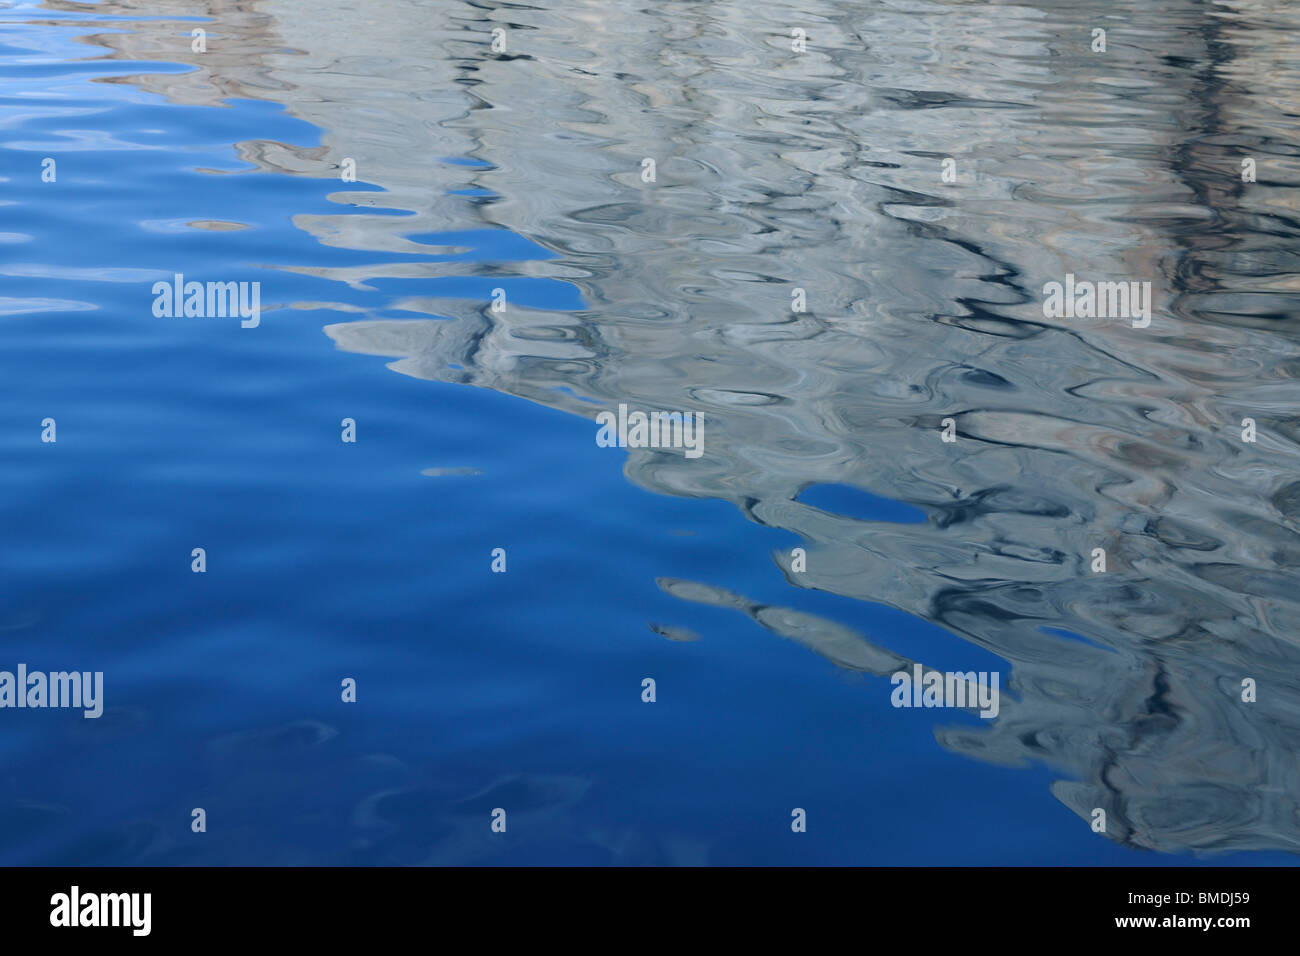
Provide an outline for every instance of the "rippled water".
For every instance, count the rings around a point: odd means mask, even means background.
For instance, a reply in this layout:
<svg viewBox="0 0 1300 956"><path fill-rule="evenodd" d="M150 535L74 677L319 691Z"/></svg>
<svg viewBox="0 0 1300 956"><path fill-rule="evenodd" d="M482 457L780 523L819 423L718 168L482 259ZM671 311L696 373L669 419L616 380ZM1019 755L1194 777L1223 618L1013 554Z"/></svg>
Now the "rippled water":
<svg viewBox="0 0 1300 956"><path fill-rule="evenodd" d="M0 828L6 863L1040 863L1291 862L1300 846L1300 584L1299 243L1300 13L1285 0L980 3L899 2L478 4L448 0L172 0L90 3L48 1L0 7L0 227L1 665L104 670L106 715L5 710ZM912 666L1002 673L1000 716L891 708L889 674ZM262 324L153 317L151 285L174 275L262 282ZM619 405L702 413L706 453L595 447L596 414ZM1151 282L1152 322L1044 317L1043 287L1067 277ZM507 835L488 831L492 808L511 813ZM207 548L209 572L190 573L191 547ZM808 833L790 833L791 807L808 810ZM191 808L207 809L209 832L190 832ZM339 701L340 679L358 680L357 703ZM39 442L44 417L58 420L57 444ZM338 441L343 417L357 421L357 444ZM488 569L494 547L509 553L506 575ZM57 182L41 182L42 158L57 160Z"/></svg>

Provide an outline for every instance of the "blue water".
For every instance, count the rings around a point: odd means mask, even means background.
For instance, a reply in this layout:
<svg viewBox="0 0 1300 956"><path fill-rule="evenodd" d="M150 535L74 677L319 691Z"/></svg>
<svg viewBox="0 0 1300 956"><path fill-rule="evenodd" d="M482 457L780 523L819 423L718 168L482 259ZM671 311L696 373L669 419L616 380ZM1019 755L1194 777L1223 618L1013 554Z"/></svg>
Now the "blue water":
<svg viewBox="0 0 1300 956"><path fill-rule="evenodd" d="M481 185L494 169L519 169L526 153L423 154L403 160L432 171L427 203L463 225L430 229L429 216L388 200L384 176L299 175L250 158L236 144L280 144L299 155L324 145L327 132L276 102L276 87L202 104L156 91L192 72L188 29L207 23L216 47L222 16L198 2L158 10L143 2L102 4L62 13L31 2L0 9L0 277L0 668L103 671L106 709L98 720L74 710L0 710L0 864L1250 864L1294 862L1293 845L1266 827L1155 851L1097 834L1049 788L1082 776L1077 766L1030 758L1009 767L940 745L936 726L978 735L990 724L970 712L894 709L888 680L762 626L763 607L814 615L906 658L953 670L1002 671L1005 702L1021 698L1006 655L896 601L887 578L870 595L793 583L784 555L820 534L796 530L827 520L852 540L943 526L941 502L814 471L788 505L826 512L785 525L746 497L742 478L719 478L717 495L655 487L624 472L628 451L596 446L593 413L619 401L578 368L539 376L529 390L495 387L496 362L431 351L440 376L393 373L406 344L380 355L343 347L322 329L353 322L463 323L466 308L490 318L493 293L560 326L586 311L618 308L594 295L603 266L544 236L472 220L476 205L513 197ZM151 285L178 272L188 279L261 282L261 325L244 330L234 318L155 318ZM305 220L359 214L388 217L381 243L327 242ZM1037 634L1092 654L1111 653L1106 633L1064 616ZM153 22L179 53L145 43L127 62L76 38L147 32ZM682 600L670 582L702 582L740 602ZM699 292L664 280L664 304ZM696 391L712 384L698 366L684 374ZM699 640L665 640L652 626L686 631ZM505 808L508 832L490 832L490 813ZM807 810L807 833L791 832L792 809ZM206 549L206 573L191 572L192 548ZM469 15L463 3L427 3L430 10ZM40 181L43 158L57 160L57 181ZM270 6L292 48L285 4ZM44 418L57 421L57 442L40 441ZM192 809L206 810L207 832L191 831ZM339 440L344 418L356 421L356 443ZM507 572L491 571L494 548L506 549ZM443 301L446 311L418 309L410 297ZM641 701L644 677L656 680L656 702ZM356 702L340 699L343 679L356 680ZM667 377L686 366L661 358Z"/></svg>

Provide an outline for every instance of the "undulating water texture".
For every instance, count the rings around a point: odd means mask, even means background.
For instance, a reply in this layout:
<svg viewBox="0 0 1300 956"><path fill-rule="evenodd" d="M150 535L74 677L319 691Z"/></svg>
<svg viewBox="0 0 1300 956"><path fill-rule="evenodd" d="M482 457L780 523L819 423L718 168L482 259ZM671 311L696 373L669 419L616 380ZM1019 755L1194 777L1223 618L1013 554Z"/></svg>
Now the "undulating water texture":
<svg viewBox="0 0 1300 956"><path fill-rule="evenodd" d="M0 13L0 671L103 673L95 708L44 706L0 675L0 862L11 864L1282 864L1300 852L1300 43L1300 8L1288 0L1159 0L682 2L398 0L15 0ZM992 703L924 696L898 675L973 675ZM633 429L635 413L681 413L696 430L647 445ZM222 313L187 283L228 283L245 294ZM626 448L605 441L622 407Z"/></svg>

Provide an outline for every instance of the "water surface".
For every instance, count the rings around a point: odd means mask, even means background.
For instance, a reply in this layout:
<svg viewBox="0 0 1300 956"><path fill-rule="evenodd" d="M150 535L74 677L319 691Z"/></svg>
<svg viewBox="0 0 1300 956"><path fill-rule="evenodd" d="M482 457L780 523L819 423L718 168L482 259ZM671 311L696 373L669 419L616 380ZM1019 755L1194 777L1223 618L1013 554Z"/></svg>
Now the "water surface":
<svg viewBox="0 0 1300 956"><path fill-rule="evenodd" d="M1295 624L1300 556L1297 299L1300 63L1295 9L1281 0L982 3L467 3L460 0L49 2L0 7L0 462L0 666L105 671L106 712L3 711L0 859L7 863L1155 864L1292 862L1300 843L1300 652ZM888 675L912 666L1001 673L1000 716L892 708ZM198 280L261 281L262 323L154 317L151 284L179 272ZM596 447L596 414L619 405L703 414L706 453ZM1067 276L1152 283L1152 323L1044 317L1042 287ZM494 807L508 810L508 833L489 832ZM58 443L39 441L43 418L58 420ZM190 573L192 548L206 548L208 572ZM192 808L206 808L208 833L190 832ZM793 807L808 810L808 832L790 832ZM491 573L491 549L506 548L508 572ZM357 703L340 701L342 678L357 680Z"/></svg>

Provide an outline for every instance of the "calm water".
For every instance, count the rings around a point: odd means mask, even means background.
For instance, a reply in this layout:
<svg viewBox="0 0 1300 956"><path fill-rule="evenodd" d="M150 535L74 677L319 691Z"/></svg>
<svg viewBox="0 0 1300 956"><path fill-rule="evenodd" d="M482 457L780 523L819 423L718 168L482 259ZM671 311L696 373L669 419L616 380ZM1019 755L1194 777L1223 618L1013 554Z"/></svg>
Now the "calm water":
<svg viewBox="0 0 1300 956"><path fill-rule="evenodd" d="M1293 862L1300 845L1300 333L1299 10L1285 0L696 3L557 2L493 6L457 0L56 0L0 3L0 669L103 670L105 712L0 709L0 863L1152 864ZM913 664L1001 673L1000 716L890 706L890 674ZM597 447L595 416L618 405L702 413L706 453ZM1152 322L1044 317L1042 288L1067 276L1152 282ZM262 322L153 316L154 281L260 281ZM508 833L489 832L495 807L507 809ZM191 833L192 808L207 810L207 833ZM794 807L808 811L807 833L790 832ZM490 571L492 549L507 549L507 573ZM1242 183L1241 158L1255 158L1258 182ZM1108 30L1106 53L1090 50L1092 28ZM1107 833L1091 832L1092 808L1107 810Z"/></svg>

